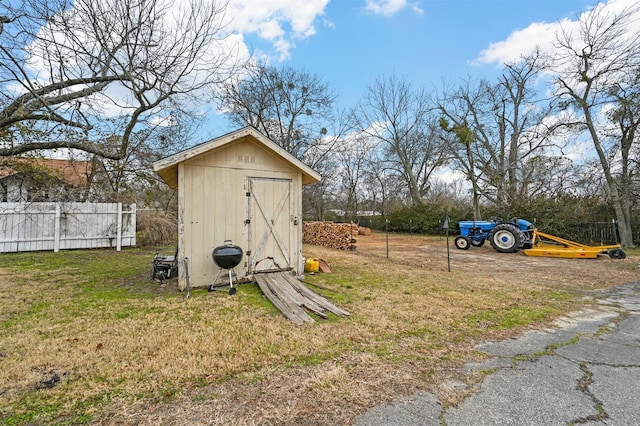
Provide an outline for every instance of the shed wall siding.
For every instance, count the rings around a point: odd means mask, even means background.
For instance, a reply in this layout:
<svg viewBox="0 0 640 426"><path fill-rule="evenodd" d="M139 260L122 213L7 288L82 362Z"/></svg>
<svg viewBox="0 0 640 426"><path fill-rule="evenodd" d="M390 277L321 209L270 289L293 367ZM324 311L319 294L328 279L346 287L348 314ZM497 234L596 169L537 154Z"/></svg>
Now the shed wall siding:
<svg viewBox="0 0 640 426"><path fill-rule="evenodd" d="M191 166L205 166L209 167L214 166L248 170L275 172L285 170L290 171L294 171L290 165L283 160L275 156L267 150L258 144L247 139L243 139L219 149L204 154L184 163Z"/></svg>

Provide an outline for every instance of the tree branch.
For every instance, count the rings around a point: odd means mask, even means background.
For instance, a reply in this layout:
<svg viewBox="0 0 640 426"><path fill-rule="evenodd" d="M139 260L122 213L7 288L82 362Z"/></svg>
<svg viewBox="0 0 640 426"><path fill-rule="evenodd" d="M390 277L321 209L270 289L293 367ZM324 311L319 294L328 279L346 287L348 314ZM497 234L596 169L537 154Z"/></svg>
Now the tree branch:
<svg viewBox="0 0 640 426"><path fill-rule="evenodd" d="M51 150L64 148L71 149L77 149L82 151L100 156L100 157L112 160L119 160L123 158L122 153L114 153L103 150L87 141L51 141L49 142L34 142L21 144L10 148L0 148L0 157L16 156L28 152L39 150Z"/></svg>

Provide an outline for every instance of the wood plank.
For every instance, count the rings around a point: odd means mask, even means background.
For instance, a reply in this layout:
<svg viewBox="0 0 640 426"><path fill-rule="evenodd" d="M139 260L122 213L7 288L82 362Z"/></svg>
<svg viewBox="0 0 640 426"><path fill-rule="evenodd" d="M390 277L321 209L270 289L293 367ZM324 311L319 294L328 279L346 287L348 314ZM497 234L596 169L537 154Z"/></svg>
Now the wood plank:
<svg viewBox="0 0 640 426"><path fill-rule="evenodd" d="M346 316L350 315L348 312L342 309L335 305L325 298L309 289L309 288L298 282L298 283L292 281L292 285L295 287L307 297L312 300L313 300L325 309L334 314L340 316Z"/></svg>
<svg viewBox="0 0 640 426"><path fill-rule="evenodd" d="M338 307L332 303L322 296L314 292L305 286L294 277L288 275L285 279L289 280L290 284L308 298L314 301L327 310L339 316L349 316L350 313Z"/></svg>
<svg viewBox="0 0 640 426"><path fill-rule="evenodd" d="M304 315L307 315L304 309L310 310L315 314L326 319L326 315L323 308L305 297L301 294L287 282L283 280L280 274L271 274L270 281L272 290L279 295L282 300L289 305L292 309L299 308Z"/></svg>
<svg viewBox="0 0 640 426"><path fill-rule="evenodd" d="M291 310L289 306L276 295L271 289L269 285L266 280L263 276L255 275L255 280L265 296L271 301L278 310L280 310L283 315L297 325L302 325L305 321L301 317Z"/></svg>
<svg viewBox="0 0 640 426"><path fill-rule="evenodd" d="M324 314L324 308L307 297L289 283L285 277L293 276L289 274L270 274L273 284L278 287L278 291L282 296L282 297L289 300L298 306L306 308L310 310L321 317L326 318L326 314Z"/></svg>
<svg viewBox="0 0 640 426"><path fill-rule="evenodd" d="M332 270L328 263L323 259L318 259L319 267L320 272L327 273L332 273Z"/></svg>
<svg viewBox="0 0 640 426"><path fill-rule="evenodd" d="M313 318L309 316L299 304L284 290L287 288L282 286L283 281L279 278L280 274L257 274L255 275L265 282L273 296L279 301L281 306L285 308L285 313L298 318L304 322L314 322Z"/></svg>
<svg viewBox="0 0 640 426"><path fill-rule="evenodd" d="M262 274L254 274L254 278L265 295L285 316L297 325L301 325L305 322L314 322L313 318L306 312L307 310L323 318L327 318L325 311L329 311L339 316L346 316L350 313L339 308L320 295L312 291L302 284L292 273L282 272Z"/></svg>
<svg viewBox="0 0 640 426"><path fill-rule="evenodd" d="M271 291L285 307L286 311L290 313L291 315L301 319L304 322L314 322L313 318L307 314L302 307L289 297L282 287L280 282L272 277L267 276L265 280Z"/></svg>
<svg viewBox="0 0 640 426"><path fill-rule="evenodd" d="M346 316L350 315L349 312L343 310L338 307L319 294L314 292L304 285L294 277L290 276L285 277L290 283L294 287L308 298L314 301L320 305L327 310L339 316Z"/></svg>

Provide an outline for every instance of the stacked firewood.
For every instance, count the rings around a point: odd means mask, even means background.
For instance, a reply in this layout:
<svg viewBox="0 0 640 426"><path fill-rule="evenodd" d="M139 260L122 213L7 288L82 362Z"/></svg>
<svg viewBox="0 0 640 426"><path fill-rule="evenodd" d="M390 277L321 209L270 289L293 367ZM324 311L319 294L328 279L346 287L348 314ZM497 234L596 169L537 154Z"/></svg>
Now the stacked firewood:
<svg viewBox="0 0 640 426"><path fill-rule="evenodd" d="M355 237L359 232L357 224L347 223L319 222L303 222L303 242L305 243L323 246L343 250L354 250L356 241Z"/></svg>

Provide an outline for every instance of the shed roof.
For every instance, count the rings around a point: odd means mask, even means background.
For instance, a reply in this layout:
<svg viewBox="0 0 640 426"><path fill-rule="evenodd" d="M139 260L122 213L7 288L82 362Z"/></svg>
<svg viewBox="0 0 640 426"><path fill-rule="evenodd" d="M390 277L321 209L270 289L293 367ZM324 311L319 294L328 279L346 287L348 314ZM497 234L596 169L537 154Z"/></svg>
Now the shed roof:
<svg viewBox="0 0 640 426"><path fill-rule="evenodd" d="M200 144L157 161L153 163L154 170L170 187L175 188L178 184L178 164L217 149L241 139L247 138L257 143L266 148L275 155L281 158L302 173L302 184L305 185L317 182L321 177L317 172L296 158L256 129L250 126L248 126Z"/></svg>

